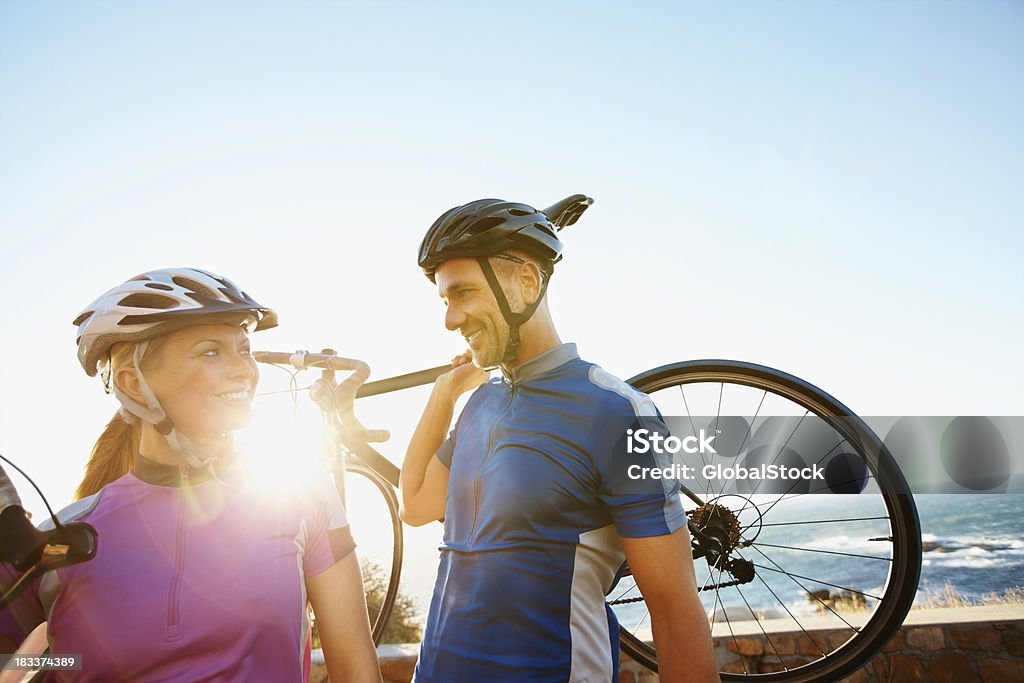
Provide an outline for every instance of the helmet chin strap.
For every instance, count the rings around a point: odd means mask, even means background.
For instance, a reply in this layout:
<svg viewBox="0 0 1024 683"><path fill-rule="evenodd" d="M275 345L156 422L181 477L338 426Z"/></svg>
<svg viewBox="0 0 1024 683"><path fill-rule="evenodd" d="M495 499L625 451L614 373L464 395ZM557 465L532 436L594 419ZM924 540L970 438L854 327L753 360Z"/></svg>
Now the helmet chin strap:
<svg viewBox="0 0 1024 683"><path fill-rule="evenodd" d="M212 466L220 454L204 448L177 430L160 405L154 393L146 381L140 368L141 361L148 347L148 340L137 343L133 353L132 363L138 379L141 393L146 402L145 406L132 399L119 388L116 382L112 382L114 394L121 404L121 409L154 426L157 432L163 436L173 452L181 456L189 466L195 469L209 468L210 473L215 476Z"/></svg>
<svg viewBox="0 0 1024 683"><path fill-rule="evenodd" d="M542 269L542 285L536 300L519 313L513 313L506 297L487 256L480 256L477 260L498 304L500 310L510 329L510 338L500 364L505 365L515 360L520 340L520 327L531 318L539 306L546 292L549 279ZM508 255L500 255L496 257L520 263L524 263L521 259ZM484 368L489 370L494 368Z"/></svg>

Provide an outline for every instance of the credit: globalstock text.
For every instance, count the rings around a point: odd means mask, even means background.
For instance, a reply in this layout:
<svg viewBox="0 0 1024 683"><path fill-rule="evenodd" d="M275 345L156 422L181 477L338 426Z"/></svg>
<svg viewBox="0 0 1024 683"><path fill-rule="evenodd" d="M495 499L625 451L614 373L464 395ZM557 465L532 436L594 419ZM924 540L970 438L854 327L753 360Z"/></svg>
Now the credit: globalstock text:
<svg viewBox="0 0 1024 683"><path fill-rule="evenodd" d="M799 468L773 464L764 464L754 467L714 465L704 465L701 469L701 476L707 480L774 480L778 479L791 480L801 479L810 480L824 480L825 470L817 465ZM627 476L633 480L659 479L692 480L696 478L697 467L682 464L675 464L665 467L644 467L640 465L632 465L627 468Z"/></svg>

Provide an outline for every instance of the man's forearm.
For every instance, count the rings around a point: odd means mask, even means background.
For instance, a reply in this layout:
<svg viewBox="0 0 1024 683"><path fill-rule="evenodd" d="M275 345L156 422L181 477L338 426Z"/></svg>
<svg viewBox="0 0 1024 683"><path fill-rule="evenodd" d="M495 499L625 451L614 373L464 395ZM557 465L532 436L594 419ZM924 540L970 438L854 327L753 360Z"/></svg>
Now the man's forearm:
<svg viewBox="0 0 1024 683"><path fill-rule="evenodd" d="M659 679L663 683L717 683L719 679L715 662L710 628L704 618L696 621L678 615L674 618L652 612L651 621L657 656Z"/></svg>
<svg viewBox="0 0 1024 683"><path fill-rule="evenodd" d="M454 412L455 401L445 387L436 383L412 437L403 463L400 480L400 488L403 505L408 505L420 491L429 462L443 442L450 427Z"/></svg>

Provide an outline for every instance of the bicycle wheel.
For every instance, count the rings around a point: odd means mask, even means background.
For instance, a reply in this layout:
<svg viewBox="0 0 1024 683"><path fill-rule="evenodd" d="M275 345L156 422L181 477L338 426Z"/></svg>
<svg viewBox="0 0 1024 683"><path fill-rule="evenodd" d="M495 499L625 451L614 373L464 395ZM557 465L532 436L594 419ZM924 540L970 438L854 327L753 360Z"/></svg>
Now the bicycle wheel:
<svg viewBox="0 0 1024 683"><path fill-rule="evenodd" d="M629 382L652 397L668 424L687 422L695 430L698 421L719 436L721 447L708 464L732 465L792 459L808 464L840 463L828 485L750 481L744 486L708 478L690 490L704 505L689 511L691 526L715 540L725 552L694 559L698 588L716 640L715 654L723 681L750 680L778 683L839 680L867 662L898 630L915 597L921 566L921 535L916 509L903 475L877 436L842 404L816 387L783 372L750 363L714 360L677 363L646 371ZM627 574L607 597L619 620L622 649L640 663L656 671L656 653L651 641L649 615L633 580Z"/></svg>
<svg viewBox="0 0 1024 683"><path fill-rule="evenodd" d="M393 487L377 472L362 464L350 459L346 467L346 505L363 572L364 587L374 643L380 644L398 592L403 552L403 528L400 520L397 496Z"/></svg>

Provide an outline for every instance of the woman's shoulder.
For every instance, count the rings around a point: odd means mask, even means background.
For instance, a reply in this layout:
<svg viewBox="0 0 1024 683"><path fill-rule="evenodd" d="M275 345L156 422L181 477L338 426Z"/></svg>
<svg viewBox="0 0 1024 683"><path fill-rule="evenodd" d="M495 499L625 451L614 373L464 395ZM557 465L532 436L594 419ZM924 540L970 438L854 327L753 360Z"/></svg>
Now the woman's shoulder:
<svg viewBox="0 0 1024 683"><path fill-rule="evenodd" d="M102 507L108 506L110 502L118 497L121 491L131 487L138 480L128 473L106 485L97 492L91 495L73 502L57 512L56 517L63 524L78 521L87 521ZM49 530L54 528L53 519L46 519L37 526L42 530Z"/></svg>
<svg viewBox="0 0 1024 683"><path fill-rule="evenodd" d="M87 517L95 510L101 499L104 491L102 490L94 494L74 502L57 512L56 516L61 524L65 524L76 521L83 521ZM52 530L55 526L52 518L43 521L38 526L42 531Z"/></svg>

